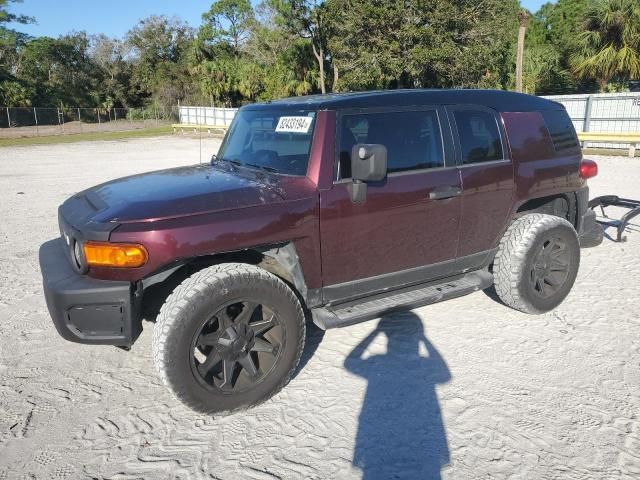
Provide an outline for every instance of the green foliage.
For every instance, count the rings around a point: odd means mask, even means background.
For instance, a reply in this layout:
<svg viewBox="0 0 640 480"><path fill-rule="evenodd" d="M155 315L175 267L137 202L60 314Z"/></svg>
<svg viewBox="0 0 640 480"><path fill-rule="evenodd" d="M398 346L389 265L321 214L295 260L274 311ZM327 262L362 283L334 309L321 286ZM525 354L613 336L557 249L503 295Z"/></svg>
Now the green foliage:
<svg viewBox="0 0 640 480"><path fill-rule="evenodd" d="M527 34L525 58L525 82L530 93L547 94L556 94L576 92L584 93L593 91L596 87L593 81L587 78L580 78L573 73L570 60L578 48L578 37L583 30L587 9L596 0L558 0L557 2L544 4L531 20Z"/></svg>
<svg viewBox="0 0 640 480"><path fill-rule="evenodd" d="M35 93L22 83L20 82L9 80L3 80L0 84L0 103L7 105L13 105L23 107L32 106L32 99Z"/></svg>
<svg viewBox="0 0 640 480"><path fill-rule="evenodd" d="M122 40L77 32L55 38L31 38L7 27L8 22L28 23L34 20L13 12L20 0L0 0L0 104L15 106L91 106L106 109L121 107L146 107L155 111L156 106L182 103L238 106L248 102L330 91L351 91L381 88L513 88L520 1L514 0L264 0L258 5L248 0L216 0L202 16L202 24L195 30L178 19L155 15L139 21ZM640 77L640 5L637 0L560 0L543 5L530 19L525 42L523 84L525 92L540 94L624 89L628 80Z"/></svg>
<svg viewBox="0 0 640 480"><path fill-rule="evenodd" d="M548 3L542 6L537 14L537 16L548 31L548 38L549 42L563 53L570 51L575 47L576 39L577 35L582 31L585 17L587 10L594 0L559 0L554 3Z"/></svg>
<svg viewBox="0 0 640 480"><path fill-rule="evenodd" d="M8 11L8 8L11 3L22 3L22 0L0 0L0 28L5 28L1 25L12 22L23 24L33 23L36 20L32 17L12 13Z"/></svg>
<svg viewBox="0 0 640 480"><path fill-rule="evenodd" d="M175 104L189 95L193 90L187 60L194 36L192 29L183 22L177 19L169 19L164 16L152 16L143 20L127 34L126 40L131 47L133 58L132 86L142 99L152 98L159 103L167 105Z"/></svg>
<svg viewBox="0 0 640 480"><path fill-rule="evenodd" d="M97 35L90 38L89 60L95 65L96 76L100 79L99 87L92 91L93 104L106 108L135 106L139 101L131 89L133 71L133 63L127 60L132 48L126 41L110 38L104 35Z"/></svg>
<svg viewBox="0 0 640 480"><path fill-rule="evenodd" d="M331 35L336 33L335 28L337 10L330 7L330 1L302 0L266 0L266 5L272 9L275 25L294 38L302 39L308 41L315 59L318 65L318 80L321 93L327 93L325 68L331 55L328 47L328 42Z"/></svg>
<svg viewBox="0 0 640 480"><path fill-rule="evenodd" d="M602 90L606 90L608 85L612 80L640 78L640 3L636 0L600 0L588 9L585 25L585 31L579 35L578 49L572 57L575 74L583 78L596 78Z"/></svg>
<svg viewBox="0 0 640 480"><path fill-rule="evenodd" d="M10 104L18 106L29 106L31 102L32 93L27 85L15 78L14 72L16 63L18 56L18 50L27 40L26 36L12 29L7 28L6 24L12 22L22 24L26 24L34 22L34 18L9 12L9 6L13 3L20 3L22 0L0 0L0 104Z"/></svg>
<svg viewBox="0 0 640 480"><path fill-rule="evenodd" d="M219 0L213 4L208 12L204 13L202 17L204 22L200 29L199 37L211 43L221 43L229 45L237 52L242 44L248 39L252 22L254 18L254 13L249 0Z"/></svg>
<svg viewBox="0 0 640 480"><path fill-rule="evenodd" d="M20 52L20 62L16 70L16 76L32 87L35 93L32 103L39 106L71 106L91 104L96 81L94 67L88 58L89 38L83 33L66 35L57 39L46 37L40 37L27 42Z"/></svg>
<svg viewBox="0 0 640 480"><path fill-rule="evenodd" d="M450 0L430 0L399 2L390 2L358 0L332 0L329 4L334 20L334 33L328 44L340 73L338 87L342 90L357 90L365 88L430 87L482 87L507 88L508 76L513 67L512 51L515 47L517 28L517 13L519 6L518 1L488 0L481 2Z"/></svg>
<svg viewBox="0 0 640 480"><path fill-rule="evenodd" d="M530 17L525 40L525 56L523 80L523 91L532 94L544 92L553 94L555 90L560 92L570 90L571 75L562 61L563 57L561 50L551 41L551 29L544 16L539 11L538 14ZM542 7L541 11L554 7L549 3Z"/></svg>

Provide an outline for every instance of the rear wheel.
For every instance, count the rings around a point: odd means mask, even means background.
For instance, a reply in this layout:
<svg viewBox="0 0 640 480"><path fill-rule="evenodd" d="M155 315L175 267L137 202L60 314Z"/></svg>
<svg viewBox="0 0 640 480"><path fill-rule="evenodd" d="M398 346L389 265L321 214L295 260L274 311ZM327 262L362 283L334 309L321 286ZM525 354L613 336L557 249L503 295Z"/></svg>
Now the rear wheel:
<svg viewBox="0 0 640 480"><path fill-rule="evenodd" d="M198 272L183 282L172 294L161 309L154 331L153 346L155 363L164 382L181 401L193 409L205 413L236 410L258 404L272 396L289 381L299 361L304 344L305 320L301 305L292 290L278 278L258 267L242 264L221 264Z"/></svg>
<svg viewBox="0 0 640 480"><path fill-rule="evenodd" d="M580 248L576 231L568 221L559 217L542 214L527 214L513 221L502 239L495 259L493 272L496 292L502 301L513 308L528 313L541 313L551 310L559 305L571 290L577 274L580 258Z"/></svg>

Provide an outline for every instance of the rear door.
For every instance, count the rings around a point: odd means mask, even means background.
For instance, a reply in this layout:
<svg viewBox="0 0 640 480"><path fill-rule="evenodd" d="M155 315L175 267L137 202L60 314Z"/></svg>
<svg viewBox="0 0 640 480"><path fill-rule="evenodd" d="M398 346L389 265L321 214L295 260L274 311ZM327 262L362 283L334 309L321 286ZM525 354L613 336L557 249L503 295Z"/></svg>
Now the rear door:
<svg viewBox="0 0 640 480"><path fill-rule="evenodd" d="M445 109L436 107L415 107L408 109L373 109L344 111L338 115L336 160L337 164L335 181L331 189L321 192L320 228L321 232L322 266L326 300L336 301L431 278L446 276L454 267L458 239L461 202L455 192L461 192L460 177L455 163L453 143ZM388 154L388 175L384 181L369 183L366 200L355 204L351 197L350 149L357 143L385 144ZM432 198L447 190L454 192L450 197L439 199Z"/></svg>
<svg viewBox="0 0 640 480"><path fill-rule="evenodd" d="M508 219L513 201L514 181L514 172L512 162L509 156L501 117L493 110L479 105L447 106L450 120L453 128L463 192L459 248L457 253L459 266L463 269L470 269L481 265L497 244Z"/></svg>

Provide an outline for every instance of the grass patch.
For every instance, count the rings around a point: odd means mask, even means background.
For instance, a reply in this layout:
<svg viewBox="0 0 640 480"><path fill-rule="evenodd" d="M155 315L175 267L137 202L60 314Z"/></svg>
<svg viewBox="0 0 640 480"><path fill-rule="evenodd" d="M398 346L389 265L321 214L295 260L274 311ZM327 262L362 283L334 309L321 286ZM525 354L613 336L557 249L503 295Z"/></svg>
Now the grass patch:
<svg viewBox="0 0 640 480"><path fill-rule="evenodd" d="M47 136L33 137L9 138L0 138L0 147L59 144L80 142L83 141L103 141L150 137L166 135L172 134L172 127L164 126L144 129L109 132L97 132Z"/></svg>

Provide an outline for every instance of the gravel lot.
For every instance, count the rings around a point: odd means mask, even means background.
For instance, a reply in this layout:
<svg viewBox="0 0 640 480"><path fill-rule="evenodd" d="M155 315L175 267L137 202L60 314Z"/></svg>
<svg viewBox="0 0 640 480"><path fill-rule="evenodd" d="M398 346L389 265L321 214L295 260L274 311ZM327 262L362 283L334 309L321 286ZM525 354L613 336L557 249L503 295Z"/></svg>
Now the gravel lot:
<svg viewBox="0 0 640 480"><path fill-rule="evenodd" d="M312 328L302 368L288 387L271 401L245 413L216 418L196 415L179 405L161 385L152 364L150 322L130 353L111 347L82 346L66 342L57 335L47 313L40 284L37 256L39 244L57 235L56 208L70 194L105 180L142 171L199 162L199 140L186 137L166 137L117 142L103 142L34 147L0 148L1 233L0 306L0 479L27 478L200 479L342 478L549 479L607 479L640 478L640 228L628 232L628 243L618 244L608 240L600 247L583 251L582 264L575 287L565 303L549 314L533 317L504 308L482 292L408 313L323 334ZM597 157L601 174L591 182L592 193L640 197L640 160L621 157ZM216 139L206 138L203 147L205 161L218 145Z"/></svg>

